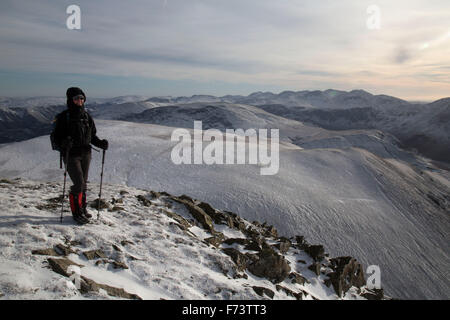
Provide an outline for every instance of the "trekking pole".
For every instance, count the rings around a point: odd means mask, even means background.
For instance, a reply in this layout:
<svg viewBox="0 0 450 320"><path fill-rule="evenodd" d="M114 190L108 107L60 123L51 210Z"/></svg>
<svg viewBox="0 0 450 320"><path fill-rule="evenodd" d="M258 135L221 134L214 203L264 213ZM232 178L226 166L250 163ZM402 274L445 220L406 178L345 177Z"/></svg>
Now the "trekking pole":
<svg viewBox="0 0 450 320"><path fill-rule="evenodd" d="M102 160L101 177L100 186L99 197L97 206L98 212L97 216L97 220L99 220L100 212L99 214L100 209L100 205L101 195L102 188L103 172L104 168L105 154L105 150L103 150L102 156Z"/></svg>
<svg viewBox="0 0 450 320"><path fill-rule="evenodd" d="M63 193L61 201L61 210L60 223L62 223L63 217L63 213L64 201L66 184L67 170L68 161L69 153L69 148L67 148L65 158L65 165L64 178ZM60 161L61 161L62 155L61 153Z"/></svg>

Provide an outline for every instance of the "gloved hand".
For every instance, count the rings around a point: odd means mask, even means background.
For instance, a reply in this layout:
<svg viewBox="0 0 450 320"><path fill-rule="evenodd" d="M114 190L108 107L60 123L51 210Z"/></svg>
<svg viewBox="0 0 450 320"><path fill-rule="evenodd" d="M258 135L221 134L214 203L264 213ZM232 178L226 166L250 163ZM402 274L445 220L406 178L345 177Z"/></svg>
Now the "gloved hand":
<svg viewBox="0 0 450 320"><path fill-rule="evenodd" d="M67 137L63 140L61 144L61 148L65 150L71 149L73 146L73 142L71 137L69 136Z"/></svg>
<svg viewBox="0 0 450 320"><path fill-rule="evenodd" d="M109 144L107 140L105 139L104 139L100 141L100 143L99 147L104 150L107 150L109 146Z"/></svg>

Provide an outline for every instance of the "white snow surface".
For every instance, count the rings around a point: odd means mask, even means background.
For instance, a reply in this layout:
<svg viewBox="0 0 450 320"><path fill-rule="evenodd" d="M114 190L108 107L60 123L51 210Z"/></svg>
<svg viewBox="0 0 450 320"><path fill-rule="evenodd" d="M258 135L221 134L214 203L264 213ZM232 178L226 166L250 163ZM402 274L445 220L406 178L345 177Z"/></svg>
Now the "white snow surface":
<svg viewBox="0 0 450 320"><path fill-rule="evenodd" d="M304 127L309 137L303 149L284 140L280 146L280 170L275 176L261 176L258 165L174 165L169 157L176 142L169 141L174 127L105 120L96 120L98 135L109 139L110 149L106 154L104 181L109 184L163 191L176 195L185 194L209 203L216 208L235 212L250 221L256 220L274 225L282 236L304 235L310 243L323 244L331 256L352 255L365 266L378 265L381 269L382 286L387 295L399 298L428 299L450 298L449 266L450 262L448 246L450 225L448 212L435 206L427 195L432 194L444 197L450 194L445 173L433 167L433 175L440 177L432 179L423 163L427 160L409 163L397 156L403 153L375 136L365 137L372 147L370 151L362 148L361 137L357 135L336 147L331 141L329 132ZM43 136L26 141L0 146L0 177L11 178L21 177L38 181L62 181L62 172L59 168L59 156L50 150L49 136ZM99 183L101 155L93 151L89 180Z"/></svg>
<svg viewBox="0 0 450 320"><path fill-rule="evenodd" d="M152 199L149 207L142 205L136 196L141 195L151 200L148 191L123 185L105 184L103 188L104 199L120 200L121 211L100 210L100 220L95 220L97 213L96 209L90 209L96 223L79 226L74 222L68 209L64 211L63 223L59 222L59 204L54 208L38 208L61 194L62 183L40 182L22 179L0 183L1 194L0 199L0 244L2 248L0 255L0 291L2 299L120 299L108 295L105 291L81 294L71 279L54 272L48 267L47 256L32 254L32 250L49 248L61 244L70 247L74 252L67 255L68 259L81 265L80 274L98 283L120 288L143 299L158 299L270 299L256 294L252 287L257 286L271 289L275 294L273 299L289 300L295 298L276 288L269 280L257 277L246 271L248 278L233 278L232 260L220 250L202 241L209 234L198 227L190 227L186 233L177 226L177 221L164 212L174 212L188 220L194 220L184 206L176 203L170 208L161 198ZM323 285L324 275L317 276L306 267L314 261L304 252L291 246L285 257L290 262L291 270L302 274L308 281L303 285L292 283L287 279L279 284L296 292L303 291L303 300L317 299L363 299L353 287L341 298L336 295L333 289ZM82 252L101 249L110 259L127 264L128 269L115 269L108 263L100 263L102 259L88 260ZM225 237L246 238L241 232L223 225L215 225L216 230L224 233ZM100 185L92 184L87 196L94 195Z"/></svg>

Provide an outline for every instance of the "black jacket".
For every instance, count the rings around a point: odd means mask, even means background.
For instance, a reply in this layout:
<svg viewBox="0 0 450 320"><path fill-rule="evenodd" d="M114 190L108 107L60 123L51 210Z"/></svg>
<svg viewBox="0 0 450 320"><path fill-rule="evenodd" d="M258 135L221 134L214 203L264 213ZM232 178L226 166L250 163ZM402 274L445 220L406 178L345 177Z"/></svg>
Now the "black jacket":
<svg viewBox="0 0 450 320"><path fill-rule="evenodd" d="M53 133L55 142L60 148L61 152L65 152L63 143L69 137L71 138L72 144L69 154L73 156L91 152L91 148L90 143L97 147L101 146L101 140L97 137L95 124L93 119L83 107L76 107L78 108L69 107L69 108L57 115L55 119L54 129Z"/></svg>

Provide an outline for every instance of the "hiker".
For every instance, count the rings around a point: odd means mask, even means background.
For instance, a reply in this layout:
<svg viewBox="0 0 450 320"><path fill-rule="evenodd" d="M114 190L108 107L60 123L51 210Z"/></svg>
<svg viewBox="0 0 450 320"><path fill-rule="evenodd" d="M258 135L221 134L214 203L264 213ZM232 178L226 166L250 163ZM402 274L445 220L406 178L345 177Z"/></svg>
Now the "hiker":
<svg viewBox="0 0 450 320"><path fill-rule="evenodd" d="M92 216L87 211L87 202L86 197L88 173L91 159L91 144L104 150L108 150L108 141L105 139L102 140L97 137L95 124L93 119L85 109L84 106L86 99L84 92L78 87L71 87L66 90L67 104L67 109L56 116L54 123L54 129L52 133L52 144L54 149L60 151L68 172L73 184L71 187L69 196L71 209L74 220L82 224L87 223Z"/></svg>

